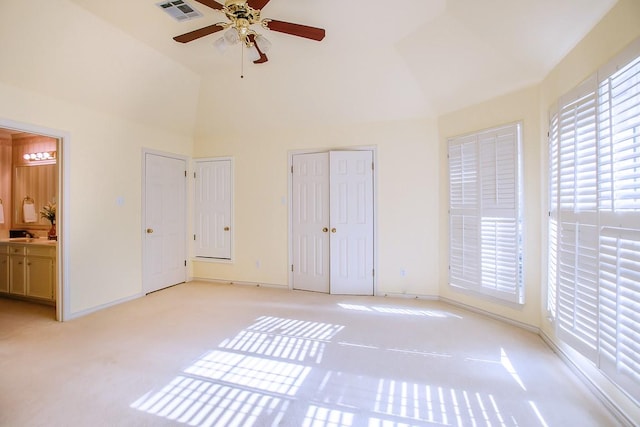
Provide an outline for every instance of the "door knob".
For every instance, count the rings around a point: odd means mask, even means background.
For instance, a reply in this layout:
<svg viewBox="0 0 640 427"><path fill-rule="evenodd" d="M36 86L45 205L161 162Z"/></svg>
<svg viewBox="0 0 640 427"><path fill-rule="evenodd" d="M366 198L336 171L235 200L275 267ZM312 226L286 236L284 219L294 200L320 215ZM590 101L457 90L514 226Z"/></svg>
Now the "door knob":
<svg viewBox="0 0 640 427"><path fill-rule="evenodd" d="M147 234L149 234L153 233L153 229L151 228L147 228L146 231Z"/></svg>
<svg viewBox="0 0 640 427"><path fill-rule="evenodd" d="M331 231L332 233L336 233L337 229L336 231L336 228L332 228Z"/></svg>
<svg viewBox="0 0 640 427"><path fill-rule="evenodd" d="M325 227L321 230L326 233L327 232L330 230L326 227Z"/></svg>

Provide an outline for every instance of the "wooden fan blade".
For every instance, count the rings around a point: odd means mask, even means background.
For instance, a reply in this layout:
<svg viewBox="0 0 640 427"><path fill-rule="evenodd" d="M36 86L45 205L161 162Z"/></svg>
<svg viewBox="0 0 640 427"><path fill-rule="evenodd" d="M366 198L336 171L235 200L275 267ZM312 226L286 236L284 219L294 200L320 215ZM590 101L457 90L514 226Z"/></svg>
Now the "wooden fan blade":
<svg viewBox="0 0 640 427"><path fill-rule="evenodd" d="M255 34L250 34L249 37L250 42L253 43L257 50L260 56L260 58L254 61L253 62L253 63L258 64L264 63L268 61L268 59L266 55L261 51L258 45L255 41Z"/></svg>
<svg viewBox="0 0 640 427"><path fill-rule="evenodd" d="M296 36L310 39L320 41L325 37L325 30L320 28L313 27L276 20L270 20L266 27L274 31L280 32Z"/></svg>
<svg viewBox="0 0 640 427"><path fill-rule="evenodd" d="M214 33L222 30L224 28L216 24L209 26L196 30L174 37L173 39L178 42L182 43L186 43L197 39Z"/></svg>
<svg viewBox="0 0 640 427"><path fill-rule="evenodd" d="M223 8L223 5L214 0L195 0L198 2L213 9L220 10Z"/></svg>
<svg viewBox="0 0 640 427"><path fill-rule="evenodd" d="M248 5L254 9L260 10L266 6L269 2L271 0L249 0L247 3Z"/></svg>

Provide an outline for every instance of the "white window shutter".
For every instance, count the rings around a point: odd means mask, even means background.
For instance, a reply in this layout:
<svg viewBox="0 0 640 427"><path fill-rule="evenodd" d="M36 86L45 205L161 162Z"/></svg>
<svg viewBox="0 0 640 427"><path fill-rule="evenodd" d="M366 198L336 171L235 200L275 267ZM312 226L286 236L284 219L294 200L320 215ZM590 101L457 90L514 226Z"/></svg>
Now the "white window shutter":
<svg viewBox="0 0 640 427"><path fill-rule="evenodd" d="M478 139L480 151L480 167L482 210L490 215L515 217L518 204L518 164L517 160L518 146L518 131L516 127L509 127L495 132L479 135Z"/></svg>
<svg viewBox="0 0 640 427"><path fill-rule="evenodd" d="M640 396L640 230L605 228L600 239L600 312L600 369L638 400Z"/></svg>
<svg viewBox="0 0 640 427"><path fill-rule="evenodd" d="M450 195L451 207L455 209L470 209L475 213L478 207L478 172L477 168L478 158L478 148L474 137L465 137L457 140L449 144L450 187Z"/></svg>
<svg viewBox="0 0 640 427"><path fill-rule="evenodd" d="M465 287L474 286L480 271L480 263L479 259L480 243L478 195L477 160L477 146L474 138L462 138L449 145L450 200L450 275L453 281Z"/></svg>
<svg viewBox="0 0 640 427"><path fill-rule="evenodd" d="M520 124L514 124L451 139L449 145L450 203L450 282L453 286L516 303L523 303L520 207Z"/></svg>
<svg viewBox="0 0 640 427"><path fill-rule="evenodd" d="M560 99L557 117L557 138L554 133L556 114L551 114L549 171L550 175L549 248L549 287L548 304L552 313L555 303L558 336L591 360L615 383L633 398L640 401L640 38L630 48L601 69L597 75Z"/></svg>
<svg viewBox="0 0 640 427"><path fill-rule="evenodd" d="M596 360L597 342L598 300L597 261L598 238L597 226L572 223L563 223L560 229L558 279L558 336L578 350L592 361Z"/></svg>
<svg viewBox="0 0 640 427"><path fill-rule="evenodd" d="M451 214L450 222L451 226L450 266L450 282L466 288L471 288L476 286L480 271L479 250L480 246L479 237L479 230L477 217L466 215Z"/></svg>
<svg viewBox="0 0 640 427"><path fill-rule="evenodd" d="M480 151L481 209L481 264L482 268L481 285L484 290L498 297L509 295L508 299L517 302L522 302L520 263L520 237L518 232L519 222L518 216L519 196L518 144L519 140L518 126L510 126L495 131L479 135L478 140Z"/></svg>
<svg viewBox="0 0 640 427"><path fill-rule="evenodd" d="M558 200L559 166L559 131L558 112L556 107L550 113L549 140L549 191L548 234L547 289L547 313L552 318L556 318L557 314L557 288L558 266Z"/></svg>
<svg viewBox="0 0 640 427"><path fill-rule="evenodd" d="M619 213L640 211L640 189L638 183L640 179L640 57L609 78L602 80L599 86L600 166L599 178L601 187L600 196L600 205L602 210Z"/></svg>
<svg viewBox="0 0 640 427"><path fill-rule="evenodd" d="M599 203L601 212L600 221L602 227L599 250L600 314L599 331L600 341L599 366L606 374L636 399L640 401L640 56L627 64L601 76L599 86L599 168L598 179L600 184Z"/></svg>
<svg viewBox="0 0 640 427"><path fill-rule="evenodd" d="M594 77L584 83L561 101L559 117L560 171L559 182L560 211L566 214L575 213L595 212L597 208L597 187L596 183L597 165L597 150L596 127L596 81ZM590 223L596 222L592 217Z"/></svg>
<svg viewBox="0 0 640 427"><path fill-rule="evenodd" d="M591 78L560 100L558 124L558 230L557 302L558 336L594 362L597 356L598 288L597 271L598 254L597 177L596 98L596 79Z"/></svg>

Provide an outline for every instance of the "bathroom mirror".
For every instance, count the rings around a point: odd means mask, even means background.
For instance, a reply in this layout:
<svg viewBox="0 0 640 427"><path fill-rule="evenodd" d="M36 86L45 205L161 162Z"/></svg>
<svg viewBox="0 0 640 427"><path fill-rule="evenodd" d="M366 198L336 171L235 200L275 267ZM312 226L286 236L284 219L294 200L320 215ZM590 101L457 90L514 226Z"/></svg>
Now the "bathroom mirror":
<svg viewBox="0 0 640 427"><path fill-rule="evenodd" d="M42 164L40 165L33 165L15 166L12 186L13 196L13 205L12 226L15 228L38 229L49 229L51 225L47 219L41 218L40 213L43 206L50 202L57 202L57 164ZM25 222L23 203L29 197L33 202L35 213L35 222Z"/></svg>

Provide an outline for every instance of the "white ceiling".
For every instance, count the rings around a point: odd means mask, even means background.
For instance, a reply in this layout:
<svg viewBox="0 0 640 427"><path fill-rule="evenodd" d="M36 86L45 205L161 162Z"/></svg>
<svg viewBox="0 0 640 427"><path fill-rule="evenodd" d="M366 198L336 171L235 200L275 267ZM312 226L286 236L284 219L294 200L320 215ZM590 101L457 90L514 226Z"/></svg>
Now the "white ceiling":
<svg viewBox="0 0 640 427"><path fill-rule="evenodd" d="M239 81L241 64L239 47L220 55L212 44L222 33L217 33L186 44L174 43L173 36L225 20L222 14L192 0L186 0L204 16L187 22L176 22L155 5L161 0L72 0L73 2L202 76L211 85L219 84L219 96L223 99L234 94L234 88L241 84L247 86L244 90L277 103L294 103L302 97L314 100L318 107L308 114L325 114L328 120L338 117L351 121L390 120L429 117L458 109L539 82L615 4L616 0L407 0L399 2L376 0L273 0L261 11L263 17L325 28L327 36L321 43L265 30L261 31L273 42L268 64L245 64L245 80ZM335 110L335 116L325 110Z"/></svg>

